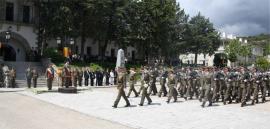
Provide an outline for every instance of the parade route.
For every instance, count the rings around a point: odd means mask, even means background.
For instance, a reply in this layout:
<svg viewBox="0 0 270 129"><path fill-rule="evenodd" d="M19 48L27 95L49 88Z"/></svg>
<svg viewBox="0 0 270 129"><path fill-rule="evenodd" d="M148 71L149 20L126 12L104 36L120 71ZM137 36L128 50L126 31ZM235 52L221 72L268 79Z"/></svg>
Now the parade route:
<svg viewBox="0 0 270 129"><path fill-rule="evenodd" d="M0 96L0 129L114 129L112 128L121 129L130 129L129 127L119 124L89 116L72 110L55 105L30 97L21 94L17 94L18 90L9 90L1 89Z"/></svg>
<svg viewBox="0 0 270 129"><path fill-rule="evenodd" d="M77 94L46 93L36 95L28 91L18 92L21 94L33 97L59 106L77 111L78 112L99 118L125 125L129 127L147 129L268 129L270 125L269 121L270 119L270 103L258 104L254 106L248 106L241 108L239 104L234 104L224 105L221 103L216 103L211 107L201 108L199 100L193 100L185 101L181 98L179 98L178 102L168 104L165 102L167 98L166 97L160 98L153 96L151 97L153 101L152 105L147 105L145 101L145 106L142 107L138 106L140 98L133 98L133 93L129 99L132 107L124 108L125 103L122 98L117 109L111 107L117 95L117 91L115 87L111 88L95 88L91 90L81 92ZM35 111L35 108L31 109ZM269 98L267 98L268 102Z"/></svg>

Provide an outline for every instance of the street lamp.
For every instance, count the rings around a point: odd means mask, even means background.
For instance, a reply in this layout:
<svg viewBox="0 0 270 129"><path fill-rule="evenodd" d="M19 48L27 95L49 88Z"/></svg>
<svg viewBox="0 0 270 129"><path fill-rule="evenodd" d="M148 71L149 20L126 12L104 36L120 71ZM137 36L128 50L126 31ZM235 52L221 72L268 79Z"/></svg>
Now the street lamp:
<svg viewBox="0 0 270 129"><path fill-rule="evenodd" d="M73 46L75 42L73 38L70 38L71 51L72 53L73 51Z"/></svg>
<svg viewBox="0 0 270 129"><path fill-rule="evenodd" d="M61 38L59 37L57 37L56 40L58 48L58 50L61 50L61 45L60 47L61 42Z"/></svg>

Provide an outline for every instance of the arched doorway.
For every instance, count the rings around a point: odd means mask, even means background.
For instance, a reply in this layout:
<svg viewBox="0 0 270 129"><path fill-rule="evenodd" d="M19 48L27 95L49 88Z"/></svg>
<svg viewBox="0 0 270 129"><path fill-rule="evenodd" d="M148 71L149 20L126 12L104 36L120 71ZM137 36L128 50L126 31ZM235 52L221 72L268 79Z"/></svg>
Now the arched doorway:
<svg viewBox="0 0 270 129"><path fill-rule="evenodd" d="M28 52L31 50L30 46L26 39L19 34L15 32L11 32L11 38L8 42L4 42L3 46L1 47L2 55L1 55L4 61L26 61L27 53ZM3 37L5 37L5 32L0 32L0 36Z"/></svg>
<svg viewBox="0 0 270 129"><path fill-rule="evenodd" d="M4 61L16 61L16 51L12 46L8 45L3 45L3 54L2 52Z"/></svg>

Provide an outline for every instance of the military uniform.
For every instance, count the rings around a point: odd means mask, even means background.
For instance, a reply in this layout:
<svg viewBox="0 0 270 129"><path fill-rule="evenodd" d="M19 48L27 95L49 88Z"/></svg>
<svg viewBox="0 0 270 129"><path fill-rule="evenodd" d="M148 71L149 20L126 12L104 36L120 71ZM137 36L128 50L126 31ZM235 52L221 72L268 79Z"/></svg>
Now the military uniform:
<svg viewBox="0 0 270 129"><path fill-rule="evenodd" d="M233 94L232 96L233 88L235 83L234 82L234 76L233 72L229 72L229 73L226 78L227 85L226 83L227 87L225 93L224 100L223 101L224 105L228 103L225 102L229 101L229 103L232 103L232 98Z"/></svg>
<svg viewBox="0 0 270 129"><path fill-rule="evenodd" d="M252 95L253 97L252 101L252 105L256 104L255 103L255 102L258 103L259 102L258 99L258 94L259 90L262 85L262 81L263 77L261 73L260 72L256 72L254 75L255 81L254 79L253 90L253 94Z"/></svg>
<svg viewBox="0 0 270 129"><path fill-rule="evenodd" d="M73 69L72 72L72 78L73 86L76 87L77 87L77 86L78 82L77 84L78 80L78 78L79 74L78 76L79 73L77 69Z"/></svg>
<svg viewBox="0 0 270 129"><path fill-rule="evenodd" d="M111 107L117 108L117 106L122 96L126 102L126 107L130 106L130 103L126 96L124 89L125 87L125 83L126 77L125 73L119 73L117 80L118 78L118 84L117 88L118 90L118 94L113 106Z"/></svg>
<svg viewBox="0 0 270 129"><path fill-rule="evenodd" d="M70 85L71 87L70 80L71 76L71 72L69 71L68 67L64 67L62 71L62 76L63 82L65 87L68 88Z"/></svg>
<svg viewBox="0 0 270 129"><path fill-rule="evenodd" d="M135 76L136 72L134 70L130 70L130 76L129 81L130 79L129 83L130 87L129 86L129 91L127 97L130 97L131 92L133 91L135 95L135 97L138 97L138 94L135 88L135 83L136 81Z"/></svg>
<svg viewBox="0 0 270 129"><path fill-rule="evenodd" d="M30 67L29 66L26 70L26 74L27 86L29 88L31 88L31 83L32 75L32 71Z"/></svg>
<svg viewBox="0 0 270 129"><path fill-rule="evenodd" d="M162 73L162 74L160 78L160 85L161 85L160 89L158 93L158 95L160 98L163 92L163 94L164 98L167 94L167 90L165 85L166 83L166 75L165 71L163 72Z"/></svg>
<svg viewBox="0 0 270 129"><path fill-rule="evenodd" d="M203 96L203 100L202 100L203 102L201 106L204 107L207 101L209 101L209 106L213 105L212 104L212 97L211 90L214 84L214 77L212 72L210 71L208 72L203 73L203 84L202 89L201 91Z"/></svg>
<svg viewBox="0 0 270 129"><path fill-rule="evenodd" d="M80 69L78 69L78 85L81 86L82 86L83 75L83 71Z"/></svg>
<svg viewBox="0 0 270 129"><path fill-rule="evenodd" d="M10 79L11 83L11 87L14 88L16 87L15 78L16 80L16 73L15 69L13 69L10 71L10 75L11 81Z"/></svg>
<svg viewBox="0 0 270 129"><path fill-rule="evenodd" d="M174 73L173 75L173 71L170 71L168 78L168 84L169 90L169 94L167 102L168 104L173 96L174 100L175 103L177 100L177 89L176 91L177 83L177 79L175 75Z"/></svg>
<svg viewBox="0 0 270 129"><path fill-rule="evenodd" d="M155 72L154 70L150 72L150 84L149 93L150 95L153 91L153 95L156 95L157 93L157 88L155 82L156 84L156 70Z"/></svg>
<svg viewBox="0 0 270 129"><path fill-rule="evenodd" d="M149 94L147 92L148 87L151 85L150 82L150 74L149 76L147 69L144 73L144 81L145 83L143 84L148 85L146 87L143 85L142 89L142 93L141 100L139 105L142 106L143 106L145 98L147 99L149 105L150 103L151 105L152 101Z"/></svg>
<svg viewBox="0 0 270 129"><path fill-rule="evenodd" d="M53 67L51 65L50 67L46 69L46 73L45 73L47 80L47 84L48 90L51 90L52 88L52 84L54 77L55 71Z"/></svg>
<svg viewBox="0 0 270 129"><path fill-rule="evenodd" d="M33 69L32 72L33 78L32 76L33 80L33 85L35 89L37 86L37 82L38 76L39 76L37 71L35 70L37 69Z"/></svg>

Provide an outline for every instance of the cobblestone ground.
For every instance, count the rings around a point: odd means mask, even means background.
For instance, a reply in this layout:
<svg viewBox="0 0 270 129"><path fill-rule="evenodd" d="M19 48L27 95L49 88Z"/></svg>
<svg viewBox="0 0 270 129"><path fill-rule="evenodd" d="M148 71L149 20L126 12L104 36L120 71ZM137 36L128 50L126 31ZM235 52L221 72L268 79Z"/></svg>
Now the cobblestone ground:
<svg viewBox="0 0 270 129"><path fill-rule="evenodd" d="M222 105L222 103L218 103L211 107L201 108L199 100L191 100L185 101L181 98L175 103L168 104L165 102L167 98L159 98L155 96L152 96L153 101L153 105L147 105L145 101L145 106L142 107L138 106L140 98L134 98L132 93L130 100L132 106L127 108L122 107L125 105L123 98L120 102L119 108L115 109L111 107L117 95L117 91L115 87L113 88L95 88L76 94L47 93L45 93L36 95L28 91L19 92L22 94L30 96L51 103L83 113L88 115L107 120L120 123L127 126L135 128L152 129L269 129L270 125L270 102L263 104L258 104L254 106L248 106L241 108L239 104Z"/></svg>
<svg viewBox="0 0 270 129"><path fill-rule="evenodd" d="M0 89L0 129L114 129L112 128L121 129L129 129L129 127L121 125L121 124L97 118L78 112L52 104L30 97L23 95L17 93L18 89L14 90L6 89Z"/></svg>

